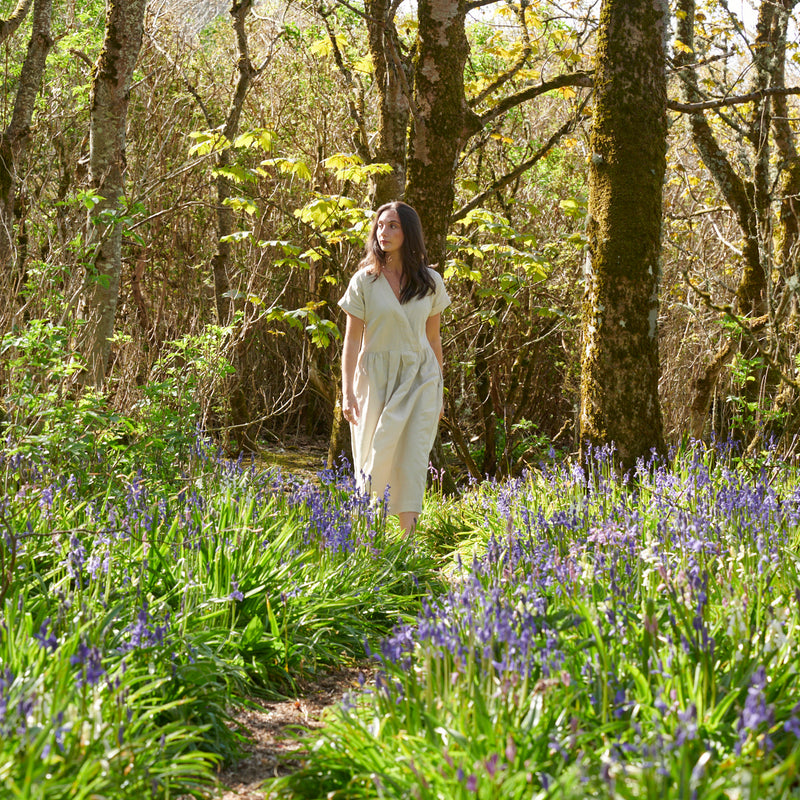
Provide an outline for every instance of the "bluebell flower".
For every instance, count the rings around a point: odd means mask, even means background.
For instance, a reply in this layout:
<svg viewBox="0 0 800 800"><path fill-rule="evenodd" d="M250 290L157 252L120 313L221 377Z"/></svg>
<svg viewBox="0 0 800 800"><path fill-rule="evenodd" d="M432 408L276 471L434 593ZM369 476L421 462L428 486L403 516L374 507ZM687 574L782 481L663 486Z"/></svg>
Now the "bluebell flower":
<svg viewBox="0 0 800 800"><path fill-rule="evenodd" d="M231 592L228 598L233 601L244 601L244 594L240 591L238 582L234 575L231 578Z"/></svg>
<svg viewBox="0 0 800 800"><path fill-rule="evenodd" d="M58 642L55 634L51 631L48 637L47 633L51 623L51 618L47 617L43 622L38 633L33 634L35 638L43 649L53 652L58 648Z"/></svg>

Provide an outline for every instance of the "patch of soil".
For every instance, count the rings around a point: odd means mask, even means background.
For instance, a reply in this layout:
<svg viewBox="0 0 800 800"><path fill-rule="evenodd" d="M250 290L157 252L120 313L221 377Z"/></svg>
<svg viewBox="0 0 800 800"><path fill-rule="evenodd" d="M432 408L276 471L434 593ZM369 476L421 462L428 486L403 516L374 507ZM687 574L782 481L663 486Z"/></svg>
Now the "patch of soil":
<svg viewBox="0 0 800 800"><path fill-rule="evenodd" d="M285 473L290 473L298 477L311 480L316 479L318 472L324 468L327 455L327 445L319 441L311 440L296 440L282 445L272 444L265 444L259 449L258 459L265 467L278 466Z"/></svg>
<svg viewBox="0 0 800 800"><path fill-rule="evenodd" d="M360 690L359 675L364 676L369 670L349 668L325 674L316 680L302 684L297 698L281 701L253 700L258 707L242 709L233 716L247 734L249 740L244 749L247 755L236 764L220 772L218 778L220 789L216 796L221 800L264 800L265 794L262 783L269 778L291 773L305 755L302 743L290 738L294 728L318 729L322 727L321 718L325 709L341 701L345 694Z"/></svg>

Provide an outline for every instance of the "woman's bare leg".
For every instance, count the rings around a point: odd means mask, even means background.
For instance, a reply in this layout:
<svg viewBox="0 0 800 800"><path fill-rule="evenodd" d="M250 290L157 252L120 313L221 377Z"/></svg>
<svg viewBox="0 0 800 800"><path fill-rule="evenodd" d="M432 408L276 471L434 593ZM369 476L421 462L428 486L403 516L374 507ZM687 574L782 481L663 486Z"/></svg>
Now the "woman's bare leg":
<svg viewBox="0 0 800 800"><path fill-rule="evenodd" d="M419 514L418 512L400 512L397 514L400 526L403 532L404 538L408 539L412 536L415 530Z"/></svg>

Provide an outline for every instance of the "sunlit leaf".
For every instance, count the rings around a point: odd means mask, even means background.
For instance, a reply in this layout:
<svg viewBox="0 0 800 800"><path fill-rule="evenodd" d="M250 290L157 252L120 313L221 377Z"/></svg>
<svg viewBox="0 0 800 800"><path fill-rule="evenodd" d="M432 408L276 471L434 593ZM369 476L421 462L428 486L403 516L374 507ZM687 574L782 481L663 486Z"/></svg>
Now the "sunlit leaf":
<svg viewBox="0 0 800 800"><path fill-rule="evenodd" d="M241 230L243 231L237 231L225 236L220 237L220 242L235 242L244 240L250 238L252 235L252 231Z"/></svg>

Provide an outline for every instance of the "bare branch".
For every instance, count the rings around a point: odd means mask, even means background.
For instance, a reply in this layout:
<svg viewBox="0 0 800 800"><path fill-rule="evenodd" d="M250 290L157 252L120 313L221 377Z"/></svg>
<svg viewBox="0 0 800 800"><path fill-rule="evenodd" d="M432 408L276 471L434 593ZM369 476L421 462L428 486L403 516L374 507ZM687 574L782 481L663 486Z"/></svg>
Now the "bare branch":
<svg viewBox="0 0 800 800"><path fill-rule="evenodd" d="M81 51L74 48L70 48L69 52L73 55L83 61L92 69L94 68L94 63L92 59L85 53Z"/></svg>
<svg viewBox="0 0 800 800"><path fill-rule="evenodd" d="M780 96L800 95L800 87L775 87L761 89L747 94L732 96L694 103L683 103L676 101L668 101L667 105L670 110L686 113L697 113L704 110L715 109L746 103L755 102L771 97Z"/></svg>
<svg viewBox="0 0 800 800"><path fill-rule="evenodd" d="M530 87L503 99L494 107L480 116L481 127L499 117L507 111L523 103L536 98L552 90L569 86L592 87L592 73L584 71L564 74L535 86Z"/></svg>
<svg viewBox="0 0 800 800"><path fill-rule="evenodd" d="M725 318L733 322L768 365L778 376L782 381L796 390L800 392L800 381L786 373L783 367L765 347L755 334L766 325L769 320L769 315L764 315L750 319L742 317L735 313L731 305L720 305L714 302L709 292L705 291L694 283L686 270L682 272L685 281L691 288L703 301L708 308L721 314Z"/></svg>
<svg viewBox="0 0 800 800"><path fill-rule="evenodd" d="M531 168L549 152L561 138L573 129L581 118L583 109L589 98L586 98L574 116L568 120L554 132L544 145L538 149L534 155L510 172L496 180L491 186L471 200L451 216L451 223L462 219L473 209L479 206L489 196L512 182Z"/></svg>

